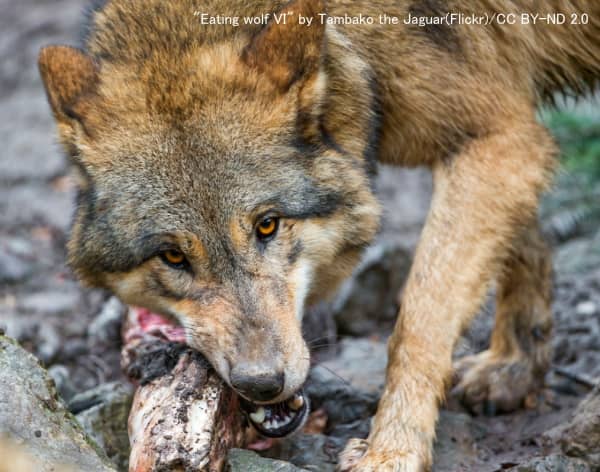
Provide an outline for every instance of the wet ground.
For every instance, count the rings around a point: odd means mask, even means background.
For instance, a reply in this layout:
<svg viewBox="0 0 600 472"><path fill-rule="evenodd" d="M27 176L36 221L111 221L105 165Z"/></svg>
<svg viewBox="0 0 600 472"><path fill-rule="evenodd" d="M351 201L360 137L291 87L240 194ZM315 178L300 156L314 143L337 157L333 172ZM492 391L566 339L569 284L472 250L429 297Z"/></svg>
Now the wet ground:
<svg viewBox="0 0 600 472"><path fill-rule="evenodd" d="M62 394L68 401L73 395L112 381L125 381L119 369L119 315L122 307L105 292L81 288L65 265L65 241L72 210L73 190L66 163L55 142L54 126L36 70L38 48L49 43L76 44L83 1L69 0L0 0L0 247L0 326L47 365ZM392 325L394 314L394 292L402 282L428 206L431 184L427 172L382 169L378 181L378 190L386 205L386 218L380 240L371 251L358 276L344 287L334 307L318 307L308 316L307 337L315 347L315 359L326 361L325 367L316 367L312 375L314 403L323 408L312 424L312 434L286 441L268 453L320 471L331 467L345 438L366 433L383 378L385 328ZM554 367L547 379L548 388L534 409L496 417L472 417L455 405L442 414L436 464L437 471L473 470L488 471L507 469L534 457L560 451L555 437L543 435L564 422L600 376L600 242L599 222L589 222L581 229L555 239L556 265ZM493 321L492 309L486 309L459 347L465 352L484 348ZM555 213L549 212L543 223L552 232ZM372 310L374 315L366 319L361 315ZM548 199L562 192L560 187ZM369 376L363 375L369 362Z"/></svg>

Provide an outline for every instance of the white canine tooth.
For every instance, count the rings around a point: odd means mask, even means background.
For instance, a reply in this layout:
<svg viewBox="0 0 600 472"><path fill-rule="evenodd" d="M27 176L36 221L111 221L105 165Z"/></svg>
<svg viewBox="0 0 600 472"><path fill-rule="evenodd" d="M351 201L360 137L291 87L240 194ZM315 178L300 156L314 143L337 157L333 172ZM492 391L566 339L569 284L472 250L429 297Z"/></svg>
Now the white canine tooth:
<svg viewBox="0 0 600 472"><path fill-rule="evenodd" d="M292 399L287 402L288 406L293 410L299 410L304 404L304 400L302 396L300 395L295 395Z"/></svg>
<svg viewBox="0 0 600 472"><path fill-rule="evenodd" d="M260 407L257 411L254 412L249 415L253 422L257 424L261 424L265 419L265 415L266 413L264 407Z"/></svg>

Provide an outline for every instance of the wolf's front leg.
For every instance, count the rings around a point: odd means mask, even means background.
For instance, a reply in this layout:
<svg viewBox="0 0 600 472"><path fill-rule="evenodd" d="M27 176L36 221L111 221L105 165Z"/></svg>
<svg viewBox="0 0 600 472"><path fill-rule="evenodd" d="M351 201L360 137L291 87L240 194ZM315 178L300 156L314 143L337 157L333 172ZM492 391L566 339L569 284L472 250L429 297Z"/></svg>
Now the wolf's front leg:
<svg viewBox="0 0 600 472"><path fill-rule="evenodd" d="M490 281L497 271L516 231L535 214L539 196L548 180L553 161L554 145L544 130L534 123L532 113L526 111L522 116L530 116L532 121L516 123L512 120L493 128L504 131L473 140L450 161L438 164L434 169L435 190L431 209L405 290L397 324L388 345L389 360L386 385L367 441L352 440L340 457L340 471L421 471L430 469L438 409L452 372L452 351L461 331L479 307Z"/></svg>

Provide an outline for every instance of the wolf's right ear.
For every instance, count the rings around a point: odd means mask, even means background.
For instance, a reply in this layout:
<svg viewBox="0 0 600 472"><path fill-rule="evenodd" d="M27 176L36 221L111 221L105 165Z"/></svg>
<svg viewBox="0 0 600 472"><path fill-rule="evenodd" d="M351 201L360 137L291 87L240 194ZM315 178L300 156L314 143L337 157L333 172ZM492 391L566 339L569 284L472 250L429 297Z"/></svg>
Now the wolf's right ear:
<svg viewBox="0 0 600 472"><path fill-rule="evenodd" d="M295 82L300 79L305 79L318 70L322 59L325 27L320 15L324 14L324 5L322 0L293 0L281 8L279 12L271 16L269 23L254 37L242 52L242 60L248 65L264 73L282 90L286 90ZM310 27L301 21L310 18Z"/></svg>
<svg viewBox="0 0 600 472"><path fill-rule="evenodd" d="M67 46L49 46L41 49L38 60L38 65L52 111L58 123L63 140L68 141L73 133L77 122L81 124L85 130L84 117L82 112L85 108L82 103L82 97L94 92L98 82L98 69L92 58L79 49Z"/></svg>

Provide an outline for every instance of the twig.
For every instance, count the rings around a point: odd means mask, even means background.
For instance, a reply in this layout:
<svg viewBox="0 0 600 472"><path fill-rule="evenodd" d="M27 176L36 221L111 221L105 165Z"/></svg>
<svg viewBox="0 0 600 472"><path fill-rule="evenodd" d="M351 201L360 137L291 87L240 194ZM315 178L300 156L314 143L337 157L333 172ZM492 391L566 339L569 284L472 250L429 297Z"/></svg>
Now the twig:
<svg viewBox="0 0 600 472"><path fill-rule="evenodd" d="M564 377L590 388L593 388L600 383L600 378L596 378L589 375L575 372L572 370L564 367L558 366L553 366L553 369L556 374Z"/></svg>

